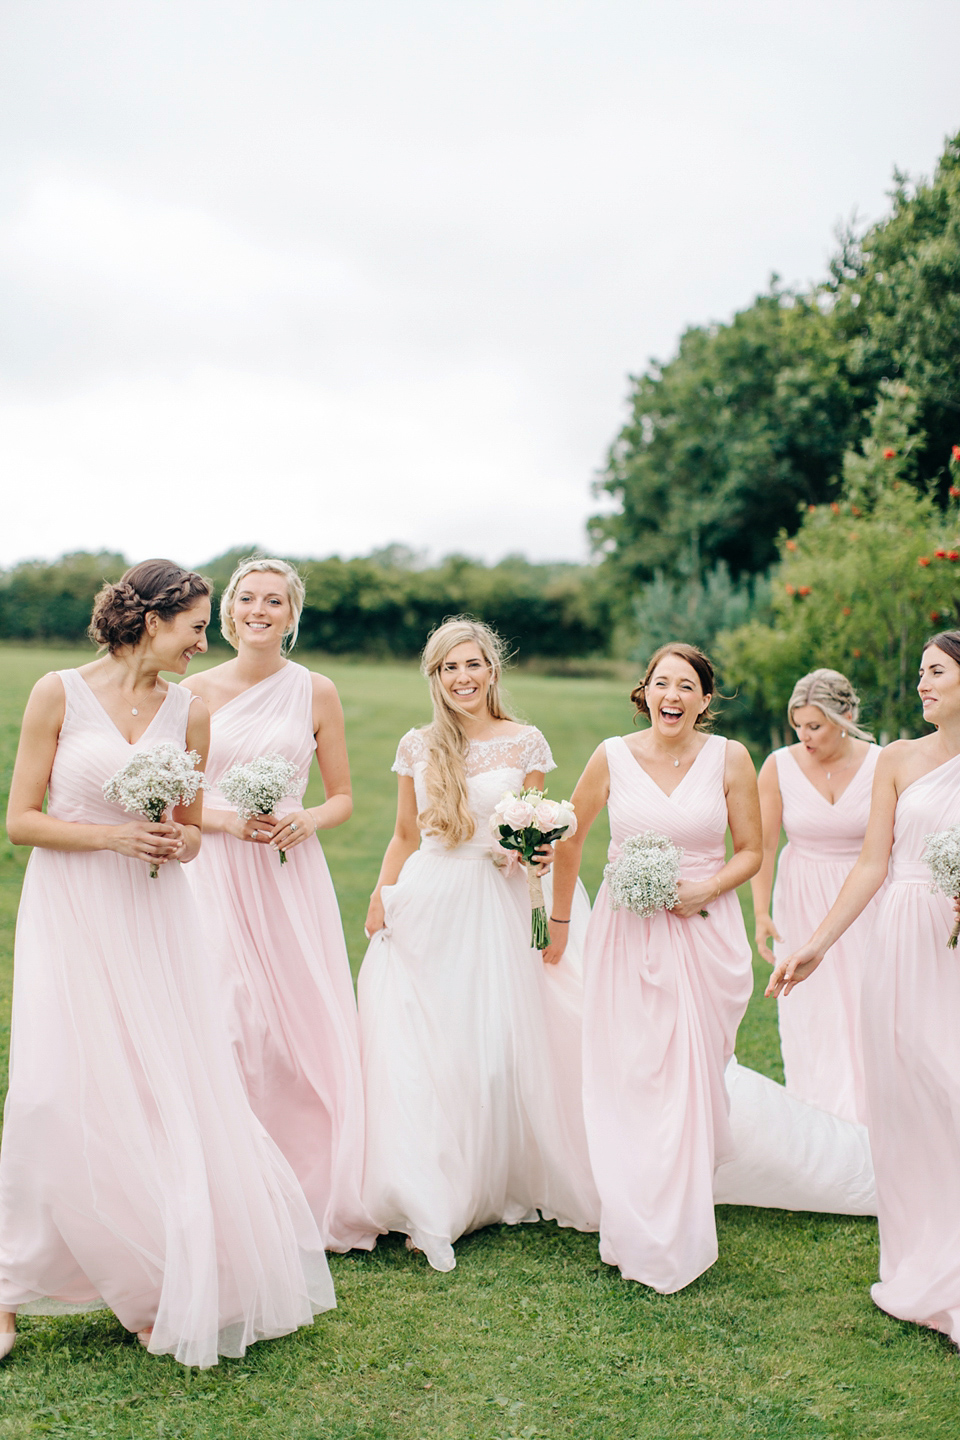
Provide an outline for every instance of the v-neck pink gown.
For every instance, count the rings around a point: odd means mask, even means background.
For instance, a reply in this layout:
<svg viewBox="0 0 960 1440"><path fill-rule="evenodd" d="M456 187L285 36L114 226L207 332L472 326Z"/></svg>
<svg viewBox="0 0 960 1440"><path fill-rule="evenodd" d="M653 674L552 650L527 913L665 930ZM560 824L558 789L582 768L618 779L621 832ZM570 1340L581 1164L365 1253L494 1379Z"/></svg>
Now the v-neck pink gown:
<svg viewBox="0 0 960 1440"><path fill-rule="evenodd" d="M862 995L863 1044L871 1139L876 1171L880 1248L880 1282L871 1289L876 1304L891 1315L941 1330L960 1345L960 951L946 948L954 918L952 902L930 890L929 868L920 860L926 835L960 824L960 757L954 758L910 785L899 797L888 887L881 900L869 947L869 971Z"/></svg>
<svg viewBox="0 0 960 1440"><path fill-rule="evenodd" d="M860 1025L861 989L870 931L875 918L879 896L831 949L826 960L808 980L780 999L778 1015L786 1088L794 1095L848 1120L867 1123ZM819 925L832 906L861 849L869 813L872 784L880 747L871 745L849 786L833 805L812 785L788 747L774 752L783 809L783 825L788 841L779 857L773 901L773 920L783 941L774 947L780 959L794 952Z"/></svg>
<svg viewBox="0 0 960 1440"><path fill-rule="evenodd" d="M252 1107L297 1174L329 1250L372 1249L379 1231L361 1204L364 1133L363 1093L355 997L337 901L321 845L313 838L291 849L282 867L276 851L214 832L205 836L201 853L189 870L211 948L223 962L226 1001L238 1056ZM315 750L311 674L304 666L289 661L280 671L249 688L213 713L204 804L211 809L231 809L216 784L229 768L267 754L281 754L298 769L297 793L275 806L279 816L301 807Z"/></svg>
<svg viewBox="0 0 960 1440"><path fill-rule="evenodd" d="M199 943L200 920L181 866L168 862L152 880L147 864L114 853L35 849L27 865L16 935L10 1082L0 1154L0 1307L44 1313L109 1306L131 1332L153 1326L150 1349L195 1366L215 1365L218 1354L240 1356L252 1341L288 1333L336 1303L320 1236L294 1174L250 1110L233 1057L209 957ZM102 795L102 786L132 755L165 740L184 747L190 694L173 685L142 739L130 746L77 671L60 671L67 703L50 782L48 813L68 821L116 825L130 818Z"/></svg>
<svg viewBox="0 0 960 1440"><path fill-rule="evenodd" d="M715 1262L718 1253L714 1209L714 1171L721 1162L735 1157L724 1074L752 988L751 952L736 894L730 891L708 905L709 916L684 919L662 910L646 920L625 909L612 910L605 882L599 890L588 927L584 958L584 1107L591 1161L601 1201L600 1255L628 1277L667 1293L682 1289ZM681 877L694 880L714 874L724 864L727 815L724 787L725 739L712 735L669 798L638 763L621 736L604 741L609 769L610 858L615 858L625 838L648 830L665 834L684 850Z"/></svg>

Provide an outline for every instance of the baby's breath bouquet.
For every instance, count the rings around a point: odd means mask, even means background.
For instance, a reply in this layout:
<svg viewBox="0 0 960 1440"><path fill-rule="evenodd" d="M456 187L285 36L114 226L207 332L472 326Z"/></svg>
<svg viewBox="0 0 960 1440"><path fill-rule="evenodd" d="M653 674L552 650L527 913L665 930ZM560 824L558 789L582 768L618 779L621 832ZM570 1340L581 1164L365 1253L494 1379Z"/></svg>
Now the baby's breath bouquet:
<svg viewBox="0 0 960 1440"><path fill-rule="evenodd" d="M191 804L204 784L204 773L197 769L200 757L196 751L184 751L171 742L163 742L151 748L135 752L128 762L103 784L103 795L109 802L120 805L126 812L142 814L150 823L160 823L169 807ZM158 876L158 866L153 864L150 870L151 879Z"/></svg>
<svg viewBox="0 0 960 1440"><path fill-rule="evenodd" d="M934 832L926 836L922 858L928 865L931 876L931 890L941 892L953 901L960 897L960 825L938 832ZM960 917L958 917L947 941L948 948L956 948L960 929Z"/></svg>
<svg viewBox="0 0 960 1440"><path fill-rule="evenodd" d="M573 835L577 827L576 815L570 801L557 802L546 799L543 791L523 788L519 794L506 792L490 817L490 830L503 849L516 852L526 869L531 905L532 947L542 951L549 945L549 934L541 878L532 867L538 864L534 853L539 847Z"/></svg>
<svg viewBox="0 0 960 1440"><path fill-rule="evenodd" d="M274 807L279 800L294 793L298 769L288 760L277 752L256 758L249 763L232 766L218 782L218 789L244 820L272 814ZM280 864L286 863L286 853L280 850Z"/></svg>
<svg viewBox="0 0 960 1440"><path fill-rule="evenodd" d="M684 852L662 833L650 831L625 838L616 859L606 865L604 873L611 909L626 908L643 918L648 918L661 909L673 909L679 898L680 863ZM700 914L704 916L708 913L701 909Z"/></svg>

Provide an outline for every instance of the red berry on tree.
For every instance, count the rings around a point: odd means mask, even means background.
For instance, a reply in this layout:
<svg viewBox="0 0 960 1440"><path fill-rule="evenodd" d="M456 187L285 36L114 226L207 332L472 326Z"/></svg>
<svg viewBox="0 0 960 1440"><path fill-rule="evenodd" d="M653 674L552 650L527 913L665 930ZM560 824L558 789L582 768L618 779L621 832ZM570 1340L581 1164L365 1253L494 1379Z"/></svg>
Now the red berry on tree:
<svg viewBox="0 0 960 1440"><path fill-rule="evenodd" d="M886 448L883 452L883 457L888 460L894 458L896 454L895 450L891 448Z"/></svg>
<svg viewBox="0 0 960 1440"><path fill-rule="evenodd" d="M930 557L924 556L918 557L918 564L922 567L926 567L930 565L931 561Z"/></svg>

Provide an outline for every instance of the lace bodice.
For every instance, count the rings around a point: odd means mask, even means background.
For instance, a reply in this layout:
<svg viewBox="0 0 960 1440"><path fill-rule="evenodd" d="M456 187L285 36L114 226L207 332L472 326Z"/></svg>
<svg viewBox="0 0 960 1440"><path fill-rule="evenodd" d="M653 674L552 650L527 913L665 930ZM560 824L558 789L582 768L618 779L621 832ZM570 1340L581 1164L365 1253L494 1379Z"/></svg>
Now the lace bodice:
<svg viewBox="0 0 960 1440"><path fill-rule="evenodd" d="M531 771L548 772L556 768L547 740L536 727L529 726L507 736L470 742L465 764L470 804L477 826L475 841L480 842L487 834L490 815L506 790L517 790ZM423 730L413 729L402 737L392 769L397 773L414 779L418 811L422 811L427 803L424 775L428 751L427 738Z"/></svg>

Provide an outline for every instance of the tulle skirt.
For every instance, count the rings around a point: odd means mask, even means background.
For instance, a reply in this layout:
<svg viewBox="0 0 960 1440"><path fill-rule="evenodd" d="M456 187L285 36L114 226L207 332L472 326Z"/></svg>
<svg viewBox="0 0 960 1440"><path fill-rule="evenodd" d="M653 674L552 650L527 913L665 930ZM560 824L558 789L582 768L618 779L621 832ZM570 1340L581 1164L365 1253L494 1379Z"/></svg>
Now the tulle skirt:
<svg viewBox="0 0 960 1440"><path fill-rule="evenodd" d="M212 966L199 945L200 921L181 867L168 863L154 881L145 865L110 853L65 853L37 850L28 864L17 927L10 1081L0 1159L0 1307L41 1312L108 1305L130 1331L154 1327L150 1349L196 1366L214 1365L219 1354L239 1356L250 1342L287 1333L336 1303L320 1236L292 1170L249 1109L227 1034Z"/></svg>
<svg viewBox="0 0 960 1440"><path fill-rule="evenodd" d="M427 840L405 864L397 885L383 889L386 927L372 939L360 973L358 991L367 1121L364 1203L381 1229L404 1232L438 1270L454 1267L453 1241L486 1224L550 1218L585 1231L597 1228L597 1199L587 1160L580 1091L580 977L569 961L550 968L530 946L530 908L525 875L500 873L483 845L467 845L451 852ZM581 891L578 916L585 923L587 900Z"/></svg>
<svg viewBox="0 0 960 1440"><path fill-rule="evenodd" d="M328 1249L372 1248L377 1231L363 1211L360 1196L363 1165L363 1102L356 1004L337 902L322 849L314 839L293 848L282 866L275 851L212 833L187 871L201 910L210 950L220 962L228 1021L250 1102L296 1173Z"/></svg>

